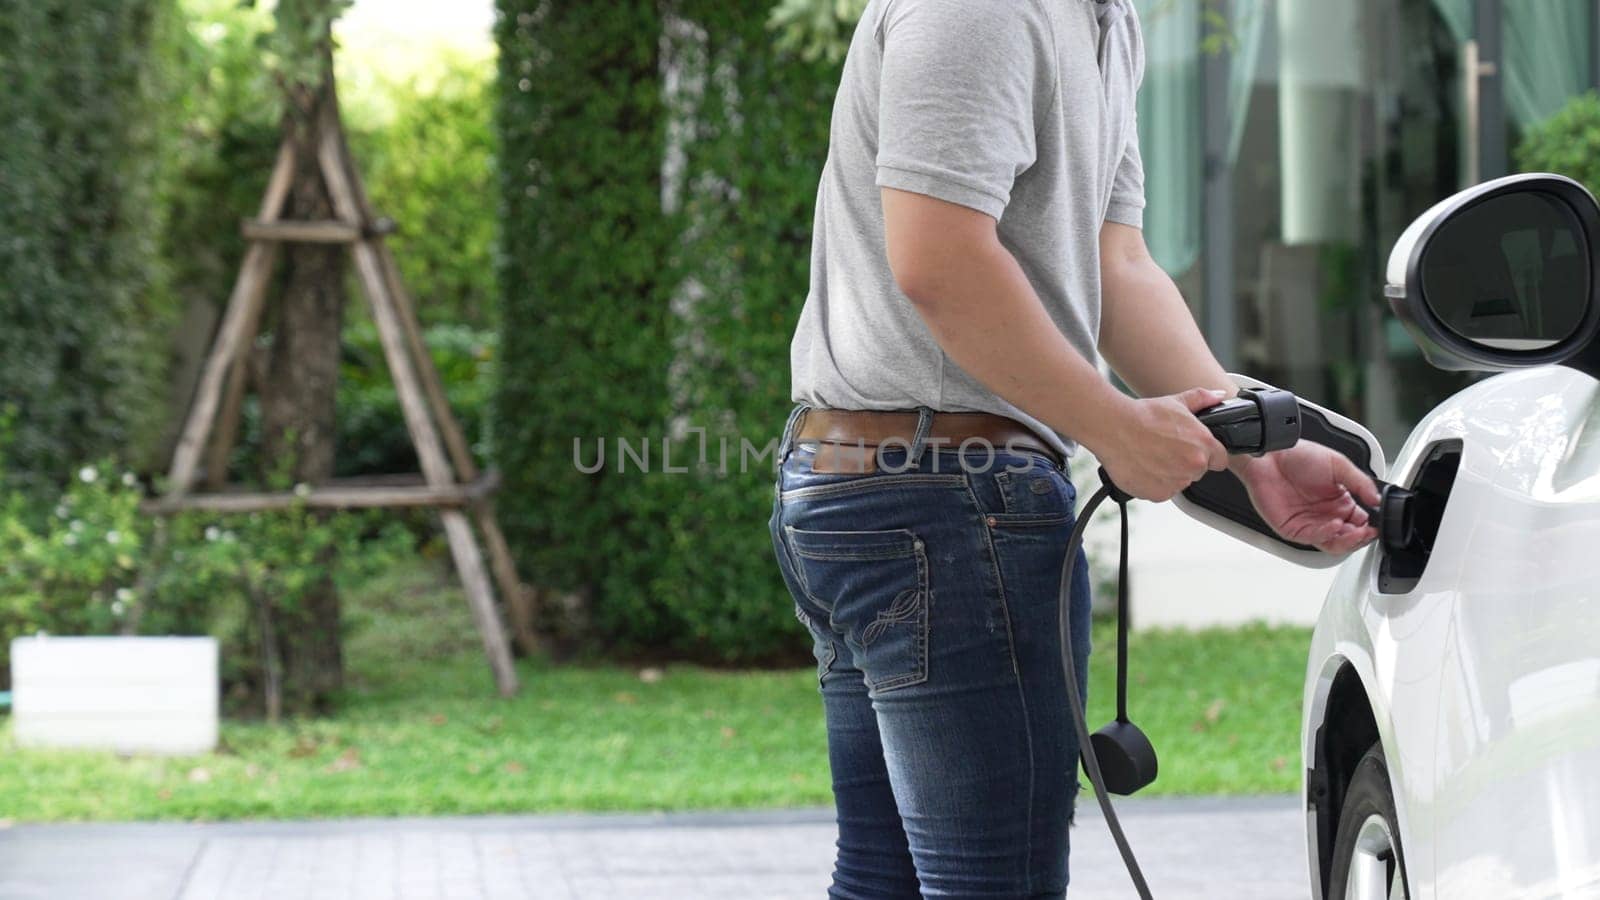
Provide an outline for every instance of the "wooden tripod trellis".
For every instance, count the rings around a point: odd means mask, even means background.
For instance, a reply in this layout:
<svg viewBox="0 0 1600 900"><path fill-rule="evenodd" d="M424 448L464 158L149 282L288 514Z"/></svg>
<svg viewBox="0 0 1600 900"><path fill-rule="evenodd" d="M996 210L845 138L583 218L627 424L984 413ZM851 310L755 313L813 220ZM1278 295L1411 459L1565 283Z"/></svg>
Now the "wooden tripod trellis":
<svg viewBox="0 0 1600 900"><path fill-rule="evenodd" d="M495 581L504 596L520 641L533 643L531 596L519 579L490 497L498 482L494 472L479 473L467 441L448 404L440 376L426 348L413 302L404 289L395 259L384 238L394 224L375 215L347 145L334 103L322 110L316 157L336 218L330 221L291 221L280 218L296 167L296 143L287 136L280 147L257 218L242 224L248 247L174 453L165 494L150 504L151 511L166 515L185 510L236 512L284 508L298 504L318 508L438 507L447 540L500 694L509 696L518 689L506 633L468 512L483 535ZM407 483L324 485L294 494L223 492L226 464L237 432L249 352L260 327L267 286L282 242L348 243L420 465L422 476ZM204 454L208 493L194 492Z"/></svg>

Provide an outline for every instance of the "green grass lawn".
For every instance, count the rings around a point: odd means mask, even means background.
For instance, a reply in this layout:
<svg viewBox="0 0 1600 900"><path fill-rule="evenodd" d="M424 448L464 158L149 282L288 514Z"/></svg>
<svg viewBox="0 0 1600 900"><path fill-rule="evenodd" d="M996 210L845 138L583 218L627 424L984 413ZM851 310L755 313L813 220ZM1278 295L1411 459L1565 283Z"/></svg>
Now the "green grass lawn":
<svg viewBox="0 0 1600 900"><path fill-rule="evenodd" d="M649 669L522 662L523 691L512 701L496 698L460 596L430 567L397 573L351 598L350 693L336 717L271 726L252 721L225 721L220 750L204 757L177 759L20 750L11 742L8 723L0 726L0 819L19 821L276 818L618 810L664 810L822 805L830 802L823 727L814 671L721 671L689 666ZM1263 793L1295 790L1299 784L1298 720L1307 631L1254 627L1236 631L1135 634L1131 710L1161 752L1162 774L1147 794ZM1092 724L1104 723L1112 714L1114 634L1101 627L1093 667Z"/></svg>

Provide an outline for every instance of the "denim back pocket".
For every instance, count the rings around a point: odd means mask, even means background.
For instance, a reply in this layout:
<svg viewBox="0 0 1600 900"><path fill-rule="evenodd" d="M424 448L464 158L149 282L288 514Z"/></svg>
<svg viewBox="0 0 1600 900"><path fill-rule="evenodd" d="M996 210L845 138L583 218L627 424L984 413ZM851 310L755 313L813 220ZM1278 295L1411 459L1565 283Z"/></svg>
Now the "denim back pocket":
<svg viewBox="0 0 1600 900"><path fill-rule="evenodd" d="M808 531L786 526L788 542L807 598L828 613L830 629L842 635L869 688L880 693L923 682L927 679L930 592L928 586L928 568L922 541L908 530L868 531Z"/></svg>

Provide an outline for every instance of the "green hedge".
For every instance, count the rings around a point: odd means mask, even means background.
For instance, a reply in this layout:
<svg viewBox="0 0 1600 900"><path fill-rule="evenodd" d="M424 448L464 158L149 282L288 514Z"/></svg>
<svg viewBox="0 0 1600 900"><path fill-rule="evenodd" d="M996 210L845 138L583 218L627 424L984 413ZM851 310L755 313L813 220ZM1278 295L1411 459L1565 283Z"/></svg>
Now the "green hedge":
<svg viewBox="0 0 1600 900"><path fill-rule="evenodd" d="M501 353L494 445L507 480L503 515L534 582L587 597L593 637L620 650L661 649L696 657L746 662L796 650L799 644L764 526L771 499L770 458L740 472L739 440L759 446L776 437L788 410L788 340L806 290L812 205L824 153L837 63L784 57L766 26L767 5L688 2L675 5L676 20L663 21L655 3L546 5L528 0L500 0L501 280ZM690 427L707 429L711 464L684 475L661 471L660 439ZM615 438L651 440L652 473L619 472L613 452ZM607 442L608 466L591 476L574 466L574 439L582 439L588 461L601 437ZM699 449L692 438L674 442L675 466ZM733 448L726 473L717 460L723 437ZM668 90L663 68L678 74ZM665 153L671 139L682 155Z"/></svg>
<svg viewBox="0 0 1600 900"><path fill-rule="evenodd" d="M1574 98L1551 118L1528 131L1517 149L1516 158L1521 171L1564 174L1581 182L1593 193L1600 194L1600 95L1591 92Z"/></svg>
<svg viewBox="0 0 1600 900"><path fill-rule="evenodd" d="M36 485L65 478L64 465L131 445L149 448L159 427L164 355L155 337L173 310L156 251L163 219L157 191L167 135L170 77L166 64L178 24L171 0L35 0L0 5L0 118L7 126L0 148L0 322L0 404L19 413L7 455L13 478Z"/></svg>

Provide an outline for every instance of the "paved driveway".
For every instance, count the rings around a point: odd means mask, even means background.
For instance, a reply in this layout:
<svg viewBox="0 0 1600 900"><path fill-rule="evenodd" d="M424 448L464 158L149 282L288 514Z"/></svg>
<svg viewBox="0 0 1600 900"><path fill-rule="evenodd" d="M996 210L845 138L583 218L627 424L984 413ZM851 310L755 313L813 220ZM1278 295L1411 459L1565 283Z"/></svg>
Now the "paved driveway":
<svg viewBox="0 0 1600 900"><path fill-rule="evenodd" d="M661 898L756 900L823 897L831 867L833 829L830 810L720 814L498 817L270 823L19 826L0 831L0 900L317 900L321 898L470 898L474 900ZM1153 891L1162 900L1296 900L1306 897L1302 820L1291 798L1124 801L1119 805L1130 840L1144 863ZM1134 895L1091 797L1086 795L1074 836L1072 900L1125 899Z"/></svg>

